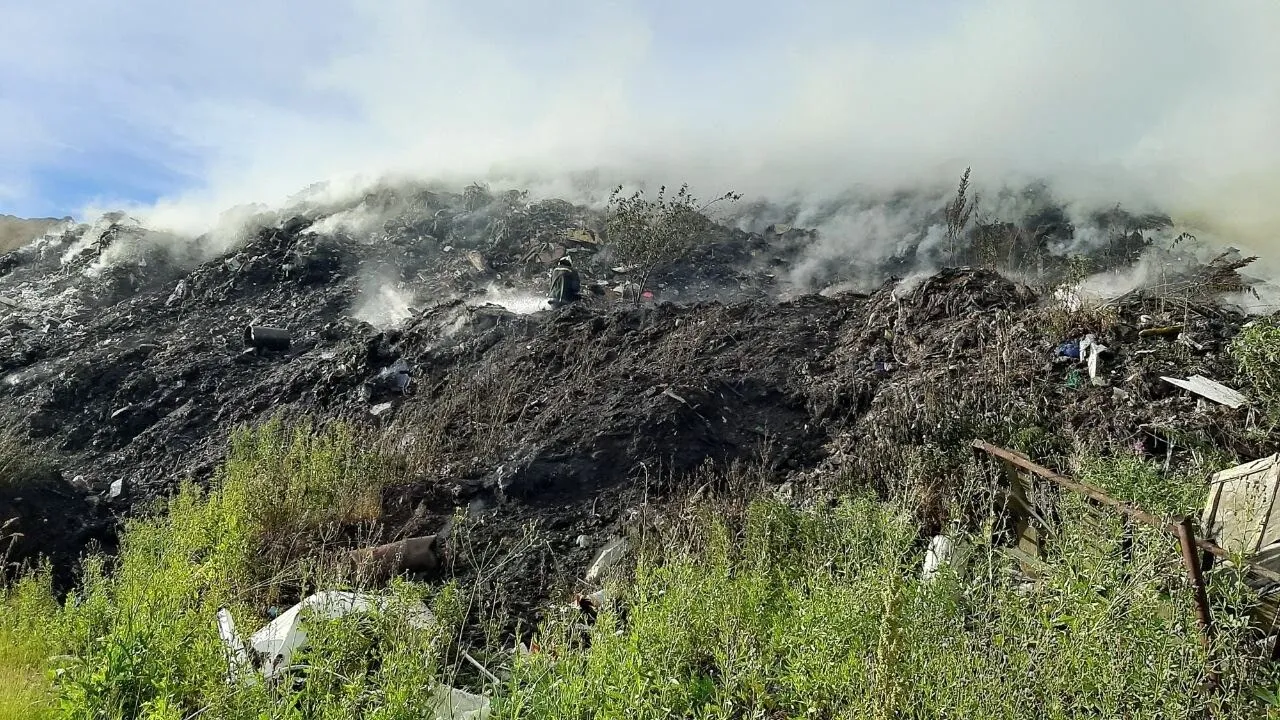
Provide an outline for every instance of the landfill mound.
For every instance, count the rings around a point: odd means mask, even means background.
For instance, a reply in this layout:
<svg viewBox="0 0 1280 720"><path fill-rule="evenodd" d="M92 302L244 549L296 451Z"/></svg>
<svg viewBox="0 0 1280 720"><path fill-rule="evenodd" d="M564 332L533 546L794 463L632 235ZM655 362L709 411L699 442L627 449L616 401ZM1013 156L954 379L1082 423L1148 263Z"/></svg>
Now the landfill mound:
<svg viewBox="0 0 1280 720"><path fill-rule="evenodd" d="M47 555L65 572L91 540L110 548L116 521L189 477L206 482L224 456L229 432L271 418L341 420L376 431L413 471L386 494L383 540L435 533L461 508L476 520L474 538L510 552L505 565L491 572L493 594L519 617L535 618L539 602L574 585L593 552L636 518L644 502L691 491L700 468L754 462L777 491L809 496L841 482L886 489L931 462L940 497L965 464L965 447L976 436L1002 442L1039 427L1062 446L1127 447L1157 456L1184 451L1195 437L1252 458L1280 451L1274 437L1247 432L1250 408L1223 405L1162 379L1201 376L1247 391L1225 349L1248 317L1217 305L1202 278L1213 278L1223 293L1247 286L1231 259L1194 270L1181 297L1133 291L1103 308L1074 308L1049 294L986 269L951 268L908 284L891 277L871 292L781 296L777 275L804 250L804 231L771 228L767 234L720 228L691 258L657 273L656 300L637 305L616 297L627 270L613 267L591 211L561 201L538 201L473 187L462 193L378 191L344 207L307 208L264 220L235 242L178 242L118 215L41 240L0 258L0 422L59 467L37 496L0 488L0 515L18 517L12 561ZM575 257L591 293L574 305L550 310L540 300L547 268L565 253ZM287 329L288 348L245 347L248 327ZM943 508L921 505L922 532L942 521Z"/></svg>
<svg viewBox="0 0 1280 720"><path fill-rule="evenodd" d="M56 219L52 218L44 218L26 219L0 214L0 253L5 253L23 246L61 224L71 223L71 218Z"/></svg>

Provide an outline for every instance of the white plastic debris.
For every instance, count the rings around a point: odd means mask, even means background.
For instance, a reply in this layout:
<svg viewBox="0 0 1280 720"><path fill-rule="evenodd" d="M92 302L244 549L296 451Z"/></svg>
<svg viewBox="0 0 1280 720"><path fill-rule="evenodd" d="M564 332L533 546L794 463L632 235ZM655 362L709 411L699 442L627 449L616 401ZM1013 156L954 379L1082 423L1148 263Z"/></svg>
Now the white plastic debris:
<svg viewBox="0 0 1280 720"><path fill-rule="evenodd" d="M383 596L341 591L325 591L310 596L288 609L253 635L250 639L250 644L254 651L261 654L264 658L262 671L265 677L272 678L290 666L293 653L306 645L307 639L303 626L304 612L311 617L334 618L356 612L364 612L373 609L385 611L394 600ZM409 621L416 627L427 630L435 621L434 615L423 605L418 604L405 607Z"/></svg>
<svg viewBox="0 0 1280 720"><path fill-rule="evenodd" d="M1108 349L1105 345L1099 344L1093 334L1087 334L1080 342L1079 347L1080 359L1087 364L1090 377L1094 385L1105 385L1106 379L1099 377L1100 355Z"/></svg>
<svg viewBox="0 0 1280 720"><path fill-rule="evenodd" d="M941 572L944 567L949 567L958 573L963 572L964 566L964 543L946 535L936 535L931 540L924 559L921 576L923 581L929 583Z"/></svg>
<svg viewBox="0 0 1280 720"><path fill-rule="evenodd" d="M187 290L187 284L186 279L183 279L178 282L170 296L166 299L165 306L168 307L180 302L185 297Z"/></svg>
<svg viewBox="0 0 1280 720"><path fill-rule="evenodd" d="M490 699L484 696L472 694L443 684L437 684L434 689L432 695L436 702L436 708L432 717L436 720L483 720L489 717L490 711Z"/></svg>
<svg viewBox="0 0 1280 720"><path fill-rule="evenodd" d="M237 632L232 616L226 608L221 608L217 613L216 617L220 637L228 651L228 680L233 682L245 679L252 668L252 662L242 639Z"/></svg>
<svg viewBox="0 0 1280 720"><path fill-rule="evenodd" d="M376 417L380 416L392 409L393 403L388 401L374 406L370 410L370 414Z"/></svg>
<svg viewBox="0 0 1280 720"><path fill-rule="evenodd" d="M587 582L596 582L606 572L621 561L630 550L630 543L624 538L618 537L607 543L596 555L587 571L586 578Z"/></svg>
<svg viewBox="0 0 1280 720"><path fill-rule="evenodd" d="M114 480L111 484L108 491L108 499L117 499L123 495L124 491L124 478Z"/></svg>
<svg viewBox="0 0 1280 720"><path fill-rule="evenodd" d="M924 559L922 571L922 579L926 582L931 581L938 573L941 567L948 565L951 558L953 547L951 539L943 534L932 537Z"/></svg>

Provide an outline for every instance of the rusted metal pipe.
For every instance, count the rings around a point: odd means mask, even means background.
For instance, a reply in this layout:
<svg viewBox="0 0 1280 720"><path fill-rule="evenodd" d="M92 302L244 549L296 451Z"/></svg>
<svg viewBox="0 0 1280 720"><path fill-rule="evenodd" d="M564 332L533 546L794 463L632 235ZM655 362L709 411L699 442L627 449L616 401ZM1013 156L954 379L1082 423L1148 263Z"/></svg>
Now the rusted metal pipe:
<svg viewBox="0 0 1280 720"><path fill-rule="evenodd" d="M1194 591L1197 618L1203 634L1206 646L1210 646L1210 641L1213 635L1213 623L1204 579L1201 569L1191 517L1183 517L1176 527L1185 567Z"/></svg>
<svg viewBox="0 0 1280 720"><path fill-rule="evenodd" d="M978 450L1072 491L1085 496L1099 504L1111 508L1125 516L1177 536L1179 532L1177 523L1171 523L1112 498L1099 489L1068 478L1004 449L976 439L972 446ZM1209 540L1192 538L1194 546L1224 560L1235 560L1227 550ZM1246 559L1241 562L1251 572L1272 582L1280 583L1280 574Z"/></svg>
<svg viewBox="0 0 1280 720"><path fill-rule="evenodd" d="M376 583L385 583L392 577L404 572L421 572L434 570L440 566L440 549L437 535L410 538L374 547L352 550L346 555L358 575L365 580Z"/></svg>

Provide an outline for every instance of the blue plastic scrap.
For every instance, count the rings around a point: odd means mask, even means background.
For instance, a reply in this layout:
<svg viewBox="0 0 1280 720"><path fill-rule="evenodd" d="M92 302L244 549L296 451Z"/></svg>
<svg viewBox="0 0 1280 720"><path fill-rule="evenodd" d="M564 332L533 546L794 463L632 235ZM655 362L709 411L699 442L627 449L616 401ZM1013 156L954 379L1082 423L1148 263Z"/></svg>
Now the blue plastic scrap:
<svg viewBox="0 0 1280 720"><path fill-rule="evenodd" d="M1062 344L1057 348L1057 355L1075 359L1080 359L1080 341L1070 341Z"/></svg>

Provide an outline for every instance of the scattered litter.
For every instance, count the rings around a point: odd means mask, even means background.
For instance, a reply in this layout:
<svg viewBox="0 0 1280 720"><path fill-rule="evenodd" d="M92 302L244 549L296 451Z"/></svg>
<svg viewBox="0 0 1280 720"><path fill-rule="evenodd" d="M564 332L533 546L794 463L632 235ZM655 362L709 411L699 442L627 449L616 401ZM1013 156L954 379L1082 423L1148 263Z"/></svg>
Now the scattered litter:
<svg viewBox="0 0 1280 720"><path fill-rule="evenodd" d="M673 391L669 387L664 390L662 394L675 400L687 406L689 405L688 401Z"/></svg>
<svg viewBox="0 0 1280 720"><path fill-rule="evenodd" d="M1185 380L1162 376L1161 379L1171 384L1233 409L1237 409L1249 402L1247 397L1236 391L1201 375L1194 375Z"/></svg>
<svg viewBox="0 0 1280 720"><path fill-rule="evenodd" d="M437 535L420 536L372 547L350 551L348 558L358 574L367 580L380 583L385 582L395 575L405 572L421 572L436 569L440 564L437 552Z"/></svg>
<svg viewBox="0 0 1280 720"><path fill-rule="evenodd" d="M371 415L378 417L392 409L394 403L389 401L373 406L369 411Z"/></svg>
<svg viewBox="0 0 1280 720"><path fill-rule="evenodd" d="M1191 335L1187 333L1183 333L1178 337L1178 342L1198 352L1202 352L1206 349L1204 345L1195 341Z"/></svg>
<svg viewBox="0 0 1280 720"><path fill-rule="evenodd" d="M233 618L227 608L220 608L216 615L216 619L220 638L228 651L228 682L236 682L246 679L253 667L251 659L243 641L236 630Z"/></svg>
<svg viewBox="0 0 1280 720"><path fill-rule="evenodd" d="M1098 343L1093 335L1089 334L1079 342L1080 359L1087 364L1089 374L1092 384L1100 386L1108 384L1106 379L1099 377L1100 355L1108 350L1107 346Z"/></svg>
<svg viewBox="0 0 1280 720"><path fill-rule="evenodd" d="M476 270L481 272L485 271L487 265L484 256L480 253L476 251L468 251L465 255L469 262Z"/></svg>
<svg viewBox="0 0 1280 720"><path fill-rule="evenodd" d="M618 537L607 543L596 555L592 561L586 574L586 581L595 582L606 572L621 561L631 549L630 544L625 538Z"/></svg>
<svg viewBox="0 0 1280 720"><path fill-rule="evenodd" d="M588 547L589 541L588 536L584 534L580 534L576 539L576 543L579 548L584 548Z"/></svg>
<svg viewBox="0 0 1280 720"><path fill-rule="evenodd" d="M1061 357L1065 357L1078 360L1080 357L1080 341L1070 341L1062 344L1057 348L1057 356Z"/></svg>
<svg viewBox="0 0 1280 720"><path fill-rule="evenodd" d="M1159 327L1143 329L1139 333L1139 337L1145 338L1150 337L1159 337L1163 336L1176 335L1182 332L1183 327L1178 324L1173 326Z"/></svg>
<svg viewBox="0 0 1280 720"><path fill-rule="evenodd" d="M18 309L21 307L17 301L5 296L0 295L0 306L5 306L12 309Z"/></svg>
<svg viewBox="0 0 1280 720"><path fill-rule="evenodd" d="M634 264L628 265L619 266L611 268L614 273L623 274L635 271L635 270L639 269L639 265Z"/></svg>
<svg viewBox="0 0 1280 720"><path fill-rule="evenodd" d="M164 306L170 307L184 299L187 291L187 282L185 278L178 282L173 291L166 301Z"/></svg>
<svg viewBox="0 0 1280 720"><path fill-rule="evenodd" d="M588 594L575 594L574 599L574 606L594 619L594 618L603 607L607 597L606 591L602 589Z"/></svg>
<svg viewBox="0 0 1280 720"><path fill-rule="evenodd" d="M454 247L450 245L446 245L442 248L443 252L449 253L453 251Z"/></svg>
<svg viewBox="0 0 1280 720"><path fill-rule="evenodd" d="M403 392L408 385L410 380L411 367L408 362L401 358L380 373L381 377L388 382L388 386L397 391Z"/></svg>
<svg viewBox="0 0 1280 720"><path fill-rule="evenodd" d="M401 357L391 365L378 372L376 376L365 383L361 388L366 401L372 401L383 390L405 394L411 380L412 365Z"/></svg>
<svg viewBox="0 0 1280 720"><path fill-rule="evenodd" d="M263 658L262 673L268 680L290 669L293 653L306 645L307 640L304 628L304 609L308 617L337 618L348 614L376 609L385 612L396 602L406 612L408 621L417 629L429 629L435 622L434 616L424 605L417 603L407 605L403 602L382 596L342 591L325 591L310 596L288 609L251 636L249 643L253 650ZM235 655L235 648L229 644L228 649Z"/></svg>
<svg viewBox="0 0 1280 720"><path fill-rule="evenodd" d="M114 500L123 496L125 489L125 482L123 477L112 482L108 491L108 498Z"/></svg>
<svg viewBox="0 0 1280 720"><path fill-rule="evenodd" d="M962 554L963 550L963 544L946 535L936 535L931 540L924 558L921 577L924 582L931 582L941 571L945 567L951 567L958 572L962 570L963 562Z"/></svg>

